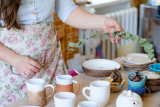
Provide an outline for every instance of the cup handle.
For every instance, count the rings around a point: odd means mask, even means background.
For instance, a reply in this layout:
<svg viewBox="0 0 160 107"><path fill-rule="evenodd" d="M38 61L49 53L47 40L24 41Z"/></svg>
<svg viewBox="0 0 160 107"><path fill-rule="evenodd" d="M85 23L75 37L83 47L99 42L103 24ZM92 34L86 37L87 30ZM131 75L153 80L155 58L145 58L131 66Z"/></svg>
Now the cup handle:
<svg viewBox="0 0 160 107"><path fill-rule="evenodd" d="M46 99L47 99L53 95L54 95L54 86L49 84L44 86L46 87L44 88L51 87L53 90L52 94L46 97Z"/></svg>
<svg viewBox="0 0 160 107"><path fill-rule="evenodd" d="M78 87L77 91L73 93L75 94L79 92L80 88L80 86L78 82L74 80L71 81L75 83L76 83Z"/></svg>
<svg viewBox="0 0 160 107"><path fill-rule="evenodd" d="M82 91L83 95L90 101L92 99L90 97L86 95L85 91L88 90L90 91L90 87L84 87Z"/></svg>
<svg viewBox="0 0 160 107"><path fill-rule="evenodd" d="M149 93L147 94L143 97L142 96L142 100L146 97L148 97L149 96L151 92L149 88L145 88L147 89Z"/></svg>

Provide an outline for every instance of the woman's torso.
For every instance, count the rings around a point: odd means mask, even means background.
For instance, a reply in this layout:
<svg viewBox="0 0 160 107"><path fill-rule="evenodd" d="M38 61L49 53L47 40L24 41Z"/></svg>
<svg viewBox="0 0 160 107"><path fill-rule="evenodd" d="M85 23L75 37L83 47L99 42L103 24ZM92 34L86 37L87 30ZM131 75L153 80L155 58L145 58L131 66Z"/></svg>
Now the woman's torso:
<svg viewBox="0 0 160 107"><path fill-rule="evenodd" d="M19 24L22 25L29 25L43 23L53 23L53 22L54 19L53 14L55 10L57 14L62 21L65 22L70 13L73 9L77 7L75 4L73 0L21 0L21 4L17 14L17 19ZM4 24L4 23L1 19L0 22L3 26Z"/></svg>
<svg viewBox="0 0 160 107"><path fill-rule="evenodd" d="M17 18L20 25L29 25L39 23L52 23L53 21L53 12L55 11L54 7L55 9L55 0L22 0L21 3L20 7L18 11Z"/></svg>

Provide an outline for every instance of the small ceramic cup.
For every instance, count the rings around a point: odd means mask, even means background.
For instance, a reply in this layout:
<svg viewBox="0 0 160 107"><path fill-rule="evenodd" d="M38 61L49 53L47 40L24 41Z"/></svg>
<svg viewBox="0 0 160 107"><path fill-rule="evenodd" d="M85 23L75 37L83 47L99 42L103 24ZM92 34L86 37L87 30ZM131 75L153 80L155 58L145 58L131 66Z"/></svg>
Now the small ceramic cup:
<svg viewBox="0 0 160 107"><path fill-rule="evenodd" d="M144 76L146 75L140 72L139 73L143 75L144 78L143 81L137 82L131 81L129 78L131 74L135 74L135 72L133 72L129 74L128 77L128 83L130 87L135 88L143 88L145 85L146 79L147 81L147 76Z"/></svg>
<svg viewBox="0 0 160 107"><path fill-rule="evenodd" d="M79 103L78 102L78 107L98 107L98 104L96 102L90 101L83 101Z"/></svg>
<svg viewBox="0 0 160 107"><path fill-rule="evenodd" d="M158 63L150 65L150 71L152 71L160 73L160 63Z"/></svg>
<svg viewBox="0 0 160 107"><path fill-rule="evenodd" d="M74 93L68 92L60 92L58 93L57 93L54 95L54 99L55 107L74 107L75 105L76 95Z"/></svg>
<svg viewBox="0 0 160 107"><path fill-rule="evenodd" d="M61 76L56 76L56 93L61 92L71 92L75 94L79 92L80 86L78 82L74 80L72 80L72 76L68 75L59 75ZM78 88L77 87L77 91L73 92L73 83L76 83Z"/></svg>
<svg viewBox="0 0 160 107"><path fill-rule="evenodd" d="M133 88L129 86L128 85L128 90L132 90L131 91L136 93L142 97L140 98L148 97L149 96L151 92L149 88L145 88L147 87L145 86L142 88ZM146 93L146 89L149 93L147 95Z"/></svg>

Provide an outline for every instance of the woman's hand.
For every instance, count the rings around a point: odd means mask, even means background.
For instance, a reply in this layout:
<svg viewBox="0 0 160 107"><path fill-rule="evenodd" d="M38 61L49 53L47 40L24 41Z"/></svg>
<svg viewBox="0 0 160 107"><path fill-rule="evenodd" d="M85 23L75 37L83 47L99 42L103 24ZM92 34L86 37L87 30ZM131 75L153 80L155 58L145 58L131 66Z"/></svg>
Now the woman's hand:
<svg viewBox="0 0 160 107"><path fill-rule="evenodd" d="M21 55L17 55L15 59L13 60L12 65L19 71L22 76L26 78L30 78L32 74L33 77L36 73L36 72L40 72L41 67L37 62L26 56ZM29 74L30 75L25 74L25 72Z"/></svg>
<svg viewBox="0 0 160 107"><path fill-rule="evenodd" d="M107 35L110 37L112 43L119 43L121 39L121 37L119 36L116 37L116 40L113 40L113 36L112 33L114 30L115 28L117 32L118 31L123 31L123 29L121 25L115 20L111 18L105 17L104 16L102 25L101 29L105 32L109 32L111 34Z"/></svg>

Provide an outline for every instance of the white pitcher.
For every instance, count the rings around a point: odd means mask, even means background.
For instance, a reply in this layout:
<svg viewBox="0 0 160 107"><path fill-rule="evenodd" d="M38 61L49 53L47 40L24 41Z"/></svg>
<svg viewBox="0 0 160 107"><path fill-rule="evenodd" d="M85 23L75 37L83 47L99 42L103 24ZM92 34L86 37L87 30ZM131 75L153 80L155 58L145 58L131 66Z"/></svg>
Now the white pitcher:
<svg viewBox="0 0 160 107"><path fill-rule="evenodd" d="M36 78L34 79L30 79L25 82L27 87L27 104L30 105L39 106L43 106L47 105L47 100L45 100L54 94L54 86L49 84L47 85L45 84L45 80ZM45 89L48 87L52 87L53 89L53 90L52 94L47 97L46 98L46 93Z"/></svg>

